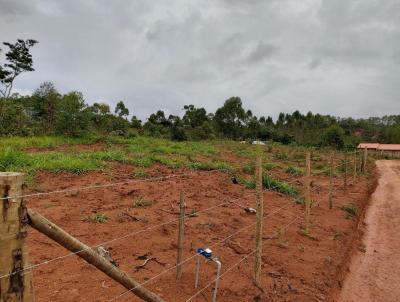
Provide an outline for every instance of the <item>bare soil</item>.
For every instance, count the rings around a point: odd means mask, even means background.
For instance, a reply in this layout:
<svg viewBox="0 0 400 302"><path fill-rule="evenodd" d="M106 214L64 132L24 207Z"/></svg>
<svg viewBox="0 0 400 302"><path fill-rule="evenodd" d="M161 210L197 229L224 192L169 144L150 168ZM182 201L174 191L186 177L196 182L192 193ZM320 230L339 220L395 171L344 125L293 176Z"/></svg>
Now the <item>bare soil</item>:
<svg viewBox="0 0 400 302"><path fill-rule="evenodd" d="M350 184L346 194L342 188L343 179L335 178L334 209L328 209L328 191L329 179L324 176L313 176L312 198L315 202L312 211L310 236L303 235L301 231L303 220L303 205L295 203L293 198L271 191L264 192L265 207L262 286L263 292L252 283L253 257L248 257L236 266L234 266L254 249L254 229L255 215L248 214L235 204L226 204L204 212L208 208L233 199L245 206L255 207L254 192L232 182L228 174L220 172L202 172L198 171L189 176L174 178L163 181L135 183L123 186L31 198L27 199L28 206L36 210L88 245L94 245L159 224L173 220L172 222L114 242L104 246L111 249L113 259L118 263L121 269L140 282L149 281L145 286L151 289L168 301L185 301L198 291L194 287L195 260L191 260L184 264L182 279L175 281L175 268L152 280L149 279L176 264L177 216L173 213L176 209L180 191L185 192L188 213L199 212L197 216L186 219L184 258L193 256L197 247L211 247L214 253L222 261L222 273L232 267L221 279L218 301L331 301L338 290L343 277L342 273L350 258L353 244L357 236L358 219L350 217L338 207L353 202L362 212L368 199L371 180L360 178ZM124 288L76 256L72 256L40 266L33 270L36 301L109 301L125 292ZM40 191L46 191L114 182L132 178L135 167L116 163L110 171L74 175L66 173L40 173L35 177ZM30 260L34 264L67 254L66 250L34 230L30 230L28 238ZM215 266L203 263L199 288L206 286L215 276ZM185 173L183 169L170 169L160 165L145 169L152 176ZM81 220L95 213L105 214L110 219L105 223L89 223ZM191 301L211 301L211 286ZM151 261L142 269L136 270L136 266L144 263L138 257L147 254L158 261ZM142 208L134 208L134 202L139 198L153 201L152 205ZM140 301L129 293L112 301ZM221 244L214 244L245 227L249 227ZM286 176L287 180L295 183L299 178Z"/></svg>
<svg viewBox="0 0 400 302"><path fill-rule="evenodd" d="M363 301L386 302L393 302L400 301L400 236L400 161L386 161L376 161L377 169L380 176L377 188L373 195L371 196L370 205L367 210L364 224L365 234L363 238L363 248L360 248L352 260L350 267L350 271L345 280L343 289L340 294L339 301L344 302Z"/></svg>

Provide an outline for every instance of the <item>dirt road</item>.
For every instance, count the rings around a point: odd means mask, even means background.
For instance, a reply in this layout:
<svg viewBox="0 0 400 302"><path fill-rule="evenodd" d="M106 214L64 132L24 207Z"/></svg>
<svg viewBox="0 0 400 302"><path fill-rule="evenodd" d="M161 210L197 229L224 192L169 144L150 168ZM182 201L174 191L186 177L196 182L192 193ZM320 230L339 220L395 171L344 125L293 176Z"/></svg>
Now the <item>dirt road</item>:
<svg viewBox="0 0 400 302"><path fill-rule="evenodd" d="M350 272L347 276L339 299L340 302L366 301L381 302L396 302L400 301L400 189L400 161L386 161L377 161L377 168L380 176L378 185L375 192L371 197L370 206L367 211L365 220L366 226L366 231L363 240L365 247L365 252L360 252L353 257L350 267Z"/></svg>

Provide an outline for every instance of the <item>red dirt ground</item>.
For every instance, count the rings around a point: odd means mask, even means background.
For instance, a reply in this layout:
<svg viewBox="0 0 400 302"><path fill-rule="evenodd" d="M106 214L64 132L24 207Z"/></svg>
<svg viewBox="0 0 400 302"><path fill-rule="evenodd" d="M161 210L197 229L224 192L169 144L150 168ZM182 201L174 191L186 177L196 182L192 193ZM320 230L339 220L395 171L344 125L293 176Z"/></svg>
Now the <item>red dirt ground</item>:
<svg viewBox="0 0 400 302"><path fill-rule="evenodd" d="M400 279L400 258L399 254L400 244L399 236L400 228L400 189L399 185L400 179L400 162L393 160L379 160L377 163L377 169L380 176L377 188L371 197L370 204L366 212L366 218L363 225L365 230L365 235L362 241L364 248L357 251L353 258L349 269L350 273L346 277L343 288L340 294L338 301L345 302L368 301L383 302L395 302L400 300L400 289L399 285Z"/></svg>
<svg viewBox="0 0 400 302"><path fill-rule="evenodd" d="M193 255L196 248L210 246L222 262L222 273L226 272L221 279L217 301L330 301L343 279L343 272L349 261L353 243L357 236L357 219L348 219L339 206L351 202L364 209L372 183L363 177L350 185L346 195L341 188L342 179L335 179L334 209L328 210L328 178L323 176L313 177L312 197L315 201L311 218L311 234L314 239L302 235L303 207L285 195L270 191L264 193L265 206L262 286L264 293L252 284L253 256L242 259L254 249L254 229L255 215L248 214L235 204L227 204L205 212L201 211L229 200L238 199L239 204L255 207L254 192L232 182L227 173L198 171L189 176L154 182L142 182L116 187L47 196L27 198L28 205L88 245L94 245L171 220L174 222L111 243L104 246L112 248L112 256L121 269L140 282L144 282L163 271L174 266L176 262L177 216L170 213L172 204L176 207L180 191L185 192L188 213L195 209L199 212L198 217L187 218L184 251L184 259ZM108 301L125 292L124 288L75 255L40 266L33 270L36 301ZM131 178L134 167L115 163L110 172L93 172L83 175L40 173L35 177L41 191L46 191L114 182ZM144 285L168 301L185 301L198 291L194 288L195 260L183 264L183 273L181 281L175 281L175 268ZM31 228L28 238L31 263L35 264L69 253L65 249ZM214 278L215 267L203 263L200 281L200 289ZM183 169L171 169L158 165L146 170L153 176L185 173ZM82 218L95 213L105 213L110 219L106 224L83 222ZM149 253L159 261L150 261L145 268L138 271L134 267L144 262L136 257ZM133 201L140 197L154 201L154 205L144 208L133 208ZM191 301L211 301L211 286ZM128 293L112 301L140 301L134 295ZM120 219L123 211L142 220L131 222L128 218ZM247 228L221 244L214 244L245 227ZM292 222L281 237L283 227ZM293 222L296 216L301 218ZM233 266L241 260L240 265Z"/></svg>

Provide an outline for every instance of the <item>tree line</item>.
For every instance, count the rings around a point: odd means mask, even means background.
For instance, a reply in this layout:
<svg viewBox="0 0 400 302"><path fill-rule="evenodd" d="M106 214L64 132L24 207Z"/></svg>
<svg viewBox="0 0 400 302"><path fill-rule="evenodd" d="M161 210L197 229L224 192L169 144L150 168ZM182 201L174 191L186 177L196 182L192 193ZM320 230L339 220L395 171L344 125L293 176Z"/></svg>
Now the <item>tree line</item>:
<svg viewBox="0 0 400 302"><path fill-rule="evenodd" d="M22 96L11 92L15 78L23 72L33 71L33 61L29 50L38 42L34 40L19 40L15 43L2 43L8 47L4 64L0 66L0 136L64 135L69 136L79 136L93 134L119 135L128 137L138 134L166 138L179 141L217 139L277 141L286 144L297 144L317 146L330 145L340 148L353 147L361 141L371 141L385 143L400 143L400 115L394 115L364 119L340 118L328 115L315 114L311 112L303 114L298 111L291 113L280 113L276 121L270 116L255 116L251 110L244 109L241 98L235 96L228 99L213 113L208 113L205 108L199 108L192 105L184 105L182 116L172 115L166 116L163 111L159 110L152 114L143 122L134 115L130 118L130 112L123 101L119 101L113 109L106 103L98 102L89 105L80 92L73 91L62 95L51 82L44 82L30 96Z"/></svg>

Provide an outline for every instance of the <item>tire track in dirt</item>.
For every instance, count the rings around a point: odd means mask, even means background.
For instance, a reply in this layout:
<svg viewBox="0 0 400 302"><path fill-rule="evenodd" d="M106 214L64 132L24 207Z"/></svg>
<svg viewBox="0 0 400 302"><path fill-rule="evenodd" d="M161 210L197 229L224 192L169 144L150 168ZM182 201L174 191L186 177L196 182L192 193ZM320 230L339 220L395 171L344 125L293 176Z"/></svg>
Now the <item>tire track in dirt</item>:
<svg viewBox="0 0 400 302"><path fill-rule="evenodd" d="M380 176L377 188L371 197L369 209L367 209L365 221L366 229L363 241L365 248L365 252L359 252L353 256L350 266L350 271L346 277L340 296L338 301L343 302L367 301L382 302L400 302L400 255L400 161L388 160L381 160L376 162L378 172Z"/></svg>

